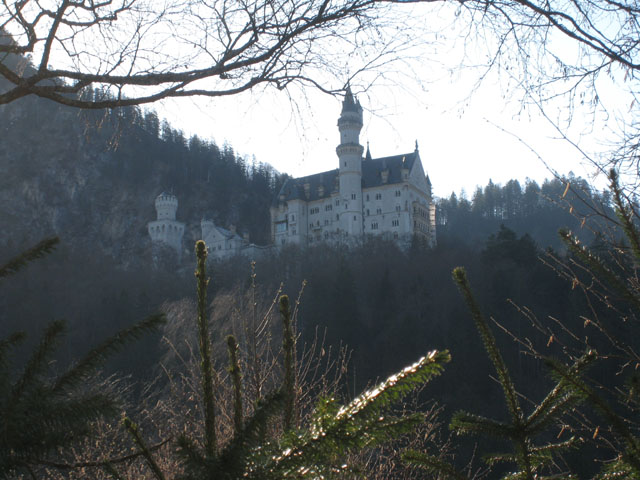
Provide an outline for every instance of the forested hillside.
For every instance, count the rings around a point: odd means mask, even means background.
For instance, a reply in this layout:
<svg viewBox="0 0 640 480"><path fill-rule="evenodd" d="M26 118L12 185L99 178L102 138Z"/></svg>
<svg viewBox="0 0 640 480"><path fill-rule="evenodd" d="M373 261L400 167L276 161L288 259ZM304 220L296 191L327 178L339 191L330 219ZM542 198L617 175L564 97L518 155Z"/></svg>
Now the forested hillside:
<svg viewBox="0 0 640 480"><path fill-rule="evenodd" d="M464 192L440 199L437 203L438 213L438 237L440 241L463 241L470 245L480 245L503 224L520 235L528 234L544 251L548 246L561 251L565 248L557 234L559 228L567 228L577 233L583 242L590 243L594 238L594 229L600 228L597 222L604 215L612 216L610 195L608 191L596 192L585 180L571 174L564 178L554 178L546 180L540 186L536 181L527 179L523 187L518 180L511 180L504 185L496 184L490 181L485 187L478 186L470 199L466 198Z"/></svg>
<svg viewBox="0 0 640 480"><path fill-rule="evenodd" d="M185 138L182 133L166 123L161 124L153 111L145 112L133 107L114 111L80 111L29 98L3 106L0 117L0 163L4 170L0 183L1 221L4 231L0 243L3 249L15 251L16 246L31 243L47 235L57 234L74 249L97 250L122 267L137 259L148 258L149 242L145 224L155 218L154 199L162 191L172 191L179 199L178 219L186 223L185 245L192 245L199 236L200 220L204 217L211 218L224 227L234 223L240 233L248 233L252 242L265 245L269 239L269 205L274 192L282 181L282 176L269 166L237 155L230 145L220 146L197 137Z"/></svg>

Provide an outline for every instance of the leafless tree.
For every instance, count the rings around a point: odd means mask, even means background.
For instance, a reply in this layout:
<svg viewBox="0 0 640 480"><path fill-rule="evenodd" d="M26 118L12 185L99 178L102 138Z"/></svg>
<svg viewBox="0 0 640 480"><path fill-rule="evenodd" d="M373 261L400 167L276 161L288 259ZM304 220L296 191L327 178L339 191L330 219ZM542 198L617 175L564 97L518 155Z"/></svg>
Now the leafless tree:
<svg viewBox="0 0 640 480"><path fill-rule="evenodd" d="M483 58L472 65L480 70L478 78L482 81L492 71L498 71L504 94L514 93L525 109L532 107L536 114L541 113L557 128L558 135L572 142L583 157L605 172L614 166L631 174L626 183L634 187L639 177L638 147L640 138L637 125L640 63L640 40L639 7L636 1L596 0L490 0L460 2L459 11L467 26L467 36L475 41L475 53L481 52ZM603 144L591 149L595 138Z"/></svg>
<svg viewBox="0 0 640 480"><path fill-rule="evenodd" d="M567 137L576 117L580 117L577 147L585 137L599 132L606 121L611 145L594 161L599 168L621 167L638 179L640 134L637 126L640 60L640 7L632 0L192 0L3 0L0 4L0 105L31 94L79 108L105 108L150 103L164 98L196 96L218 97L237 94L264 85L286 90L292 83L316 87L333 94L364 71L393 72L390 63L434 54L427 46L438 33L438 42L451 45L462 40L463 57L445 59L448 68L464 67L466 75L475 71L480 82L497 72L505 95L515 93L525 109L531 106L541 111Z"/></svg>
<svg viewBox="0 0 640 480"><path fill-rule="evenodd" d="M0 105L28 95L36 95L67 105L84 108L104 108L149 103L164 98L200 95L212 97L233 95L267 83L283 90L292 82L310 84L329 92L328 81L333 76L330 48L348 55L373 44L380 34L375 28L383 22L389 24L385 5L377 0L242 0L107 0L9 1L0 2L0 75L5 81L0 88ZM396 35L371 57L361 58L356 68L370 68L397 56L398 39L404 35Z"/></svg>

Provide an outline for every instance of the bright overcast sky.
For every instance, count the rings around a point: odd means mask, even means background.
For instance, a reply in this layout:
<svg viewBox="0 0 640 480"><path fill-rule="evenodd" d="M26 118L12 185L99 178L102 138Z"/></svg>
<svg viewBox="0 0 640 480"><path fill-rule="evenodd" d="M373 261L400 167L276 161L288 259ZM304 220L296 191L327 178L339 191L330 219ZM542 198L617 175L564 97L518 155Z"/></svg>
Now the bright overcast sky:
<svg viewBox="0 0 640 480"><path fill-rule="evenodd" d="M488 76L478 88L474 88L479 72L452 65L447 65L446 58L456 58L456 50L438 51L429 54L429 64L416 62L411 64L411 72L389 72L382 83L364 92L353 89L365 110L361 142L364 147L369 141L373 158L412 152L417 139L424 167L432 182L436 196L446 196L464 189L470 198L477 185L485 186L489 180L503 184L512 179L541 181L552 176L544 162L560 174L574 173L590 180L594 168L584 164L582 154L565 140L560 139L558 133L535 107L524 108L518 93L505 87L505 77L497 72ZM336 125L341 106L340 100L314 90L293 91L296 102L292 103L286 93L269 88L227 98L171 100L156 106L160 115L188 136L195 134L205 139L213 140L219 145L228 142L238 154L270 164L279 171L296 177L337 168L336 148L339 137ZM605 139L595 133L591 119L581 120L581 111L575 111L571 138L589 151L598 150ZM546 110L554 120L566 118L566 105L561 101ZM599 102L606 103L608 85L603 85Z"/></svg>

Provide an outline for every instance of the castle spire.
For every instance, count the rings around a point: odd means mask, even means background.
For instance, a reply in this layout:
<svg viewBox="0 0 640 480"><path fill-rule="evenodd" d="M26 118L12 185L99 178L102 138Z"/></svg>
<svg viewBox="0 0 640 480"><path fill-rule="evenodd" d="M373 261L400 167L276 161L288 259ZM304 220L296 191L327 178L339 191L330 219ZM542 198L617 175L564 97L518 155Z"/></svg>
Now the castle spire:
<svg viewBox="0 0 640 480"><path fill-rule="evenodd" d="M367 148L365 158L365 160L369 161L372 160L372 157L370 152L369 141L367 141Z"/></svg>
<svg viewBox="0 0 640 480"><path fill-rule="evenodd" d="M418 142L416 138L415 143L415 152L418 152Z"/></svg>
<svg viewBox="0 0 640 480"><path fill-rule="evenodd" d="M364 149L360 144L359 136L363 125L363 112L362 108L353 95L350 87L347 83L341 113L337 123L340 135L340 143L335 150L339 160L339 193L343 207L339 212L340 231L346 235L358 237L363 234L362 181L362 166Z"/></svg>
<svg viewBox="0 0 640 480"><path fill-rule="evenodd" d="M351 89L350 84L347 84L345 92L345 96L342 105L342 113L351 112L362 113L362 108L357 100L354 96Z"/></svg>

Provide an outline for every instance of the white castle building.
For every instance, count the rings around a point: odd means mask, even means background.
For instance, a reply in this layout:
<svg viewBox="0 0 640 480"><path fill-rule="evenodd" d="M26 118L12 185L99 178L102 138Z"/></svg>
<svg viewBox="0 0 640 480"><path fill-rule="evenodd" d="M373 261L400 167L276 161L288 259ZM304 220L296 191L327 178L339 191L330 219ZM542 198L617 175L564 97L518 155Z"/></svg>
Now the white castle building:
<svg viewBox="0 0 640 480"><path fill-rule="evenodd" d="M158 244L163 244L174 249L177 253L179 259L182 252L182 240L184 233L185 224L176 220L176 213L178 206L178 199L174 195L163 192L155 199L155 206L157 214L157 220L148 223L148 232L153 243Z"/></svg>
<svg viewBox="0 0 640 480"><path fill-rule="evenodd" d="M402 247L408 247L415 238L420 239L429 245L435 245L435 208L430 181L422 166L417 143L413 152L373 159L368 146L365 156L359 138L363 123L363 112L362 108L348 87L338 122L340 143L336 149L339 164L337 169L286 181L270 208L272 246L258 246L250 243L247 236L240 236L232 225L228 229L216 225L212 220L201 220L201 237L208 246L210 257L220 259L241 255L255 259L277 248L288 245L308 246L322 242L332 243L353 244L368 236L382 236L395 241ZM174 195L162 193L156 199L157 220L148 223L148 230L153 242L166 244L181 254L184 224L175 220L178 201Z"/></svg>
<svg viewBox="0 0 640 480"><path fill-rule="evenodd" d="M260 246L250 243L248 235L242 236L236 233L235 227L231 226L227 229L215 225L213 221L203 219L201 222L201 236L208 248L209 255L216 258L221 259L227 258L238 255L242 255L252 259L258 258L271 250L271 246Z"/></svg>
<svg viewBox="0 0 640 480"><path fill-rule="evenodd" d="M435 206L433 202L430 181L422 166L417 143L414 152L373 159L368 146L365 156L359 137L363 124L363 110L348 87L338 122L340 142L336 150L339 162L338 169L286 181L271 207L272 233L273 243L279 247L290 244L305 246L320 242L339 243L352 243L368 235L383 236L394 240L404 247L409 246L414 238L420 238L430 245L435 245Z"/></svg>

